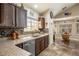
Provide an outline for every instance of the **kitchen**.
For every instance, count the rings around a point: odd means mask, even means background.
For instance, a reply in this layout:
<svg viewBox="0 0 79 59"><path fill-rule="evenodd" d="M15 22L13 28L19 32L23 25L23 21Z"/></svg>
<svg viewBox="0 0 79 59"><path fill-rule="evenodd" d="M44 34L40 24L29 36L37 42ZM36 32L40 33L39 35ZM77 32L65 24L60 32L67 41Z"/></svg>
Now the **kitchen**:
<svg viewBox="0 0 79 59"><path fill-rule="evenodd" d="M1 11L0 16L1 14L0 19L0 38L1 36L0 41L0 49L1 47L0 51L0 55L3 56L3 55L5 56L9 55L8 56L12 55L15 56L20 55L24 56L37 55L46 48L47 48L49 43L48 42L48 38L49 40L48 35L48 33L45 29L44 31L45 27L45 20L44 18L40 16L39 18L39 22L41 22L41 24L39 24L39 26L42 28L39 28L41 30L38 30L38 18L39 14L34 12L32 9L28 9L28 13L26 8L25 10L23 5L25 4L19 4L5 3L1 3L0 6L0 13ZM40 20L43 19L43 21ZM34 17L33 15L34 13ZM30 14L30 18L29 16ZM18 6L19 5L21 6ZM33 11L30 11L31 10Z"/></svg>
<svg viewBox="0 0 79 59"><path fill-rule="evenodd" d="M69 31L72 35L71 37L72 39L73 35L74 37L78 35L76 35L76 32L75 35L75 36L73 34L75 34L73 33L77 31L75 30L72 31L71 28L72 28L71 25L62 26L64 25L62 25L63 23L70 24L74 23L74 20L71 19L78 19L79 17L77 16L70 17L73 15L77 13L74 13L74 14L70 11L68 11L65 9L73 8L74 6L78 6L76 7L77 9L79 5L79 4L73 3L66 4L65 2L65 4L59 3L61 4L54 3L56 4L51 3L46 3L48 4L40 3L42 4L38 3L37 4L27 3L16 3L18 4L14 3L0 3L0 56L39 56L40 54L41 53L53 44L53 34L57 35L56 36L56 39L60 39L61 37L61 35L64 31L65 33L65 28L68 33ZM60 5L59 9L61 6L61 10L60 8L59 12L63 10L64 11L60 13L60 16L59 14L56 9L53 9L57 11L54 12L56 14L53 14L52 7L51 10L49 6L52 6L53 4L53 8L55 8L57 4L57 9ZM61 14L64 13L64 16ZM62 17L66 17L65 19ZM73 25L74 26L73 29L74 29L75 26ZM74 10L75 8L73 9L71 10ZM38 7L39 4L39 9ZM68 17L68 22L67 20ZM58 20L61 19L63 20ZM64 12L65 11L65 14ZM57 33L54 33L55 32Z"/></svg>

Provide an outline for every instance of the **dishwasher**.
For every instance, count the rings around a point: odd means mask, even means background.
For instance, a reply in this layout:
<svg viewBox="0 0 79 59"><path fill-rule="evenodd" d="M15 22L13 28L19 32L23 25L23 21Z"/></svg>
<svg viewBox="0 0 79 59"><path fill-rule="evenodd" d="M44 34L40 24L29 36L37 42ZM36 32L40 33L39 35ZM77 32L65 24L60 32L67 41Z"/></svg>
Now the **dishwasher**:
<svg viewBox="0 0 79 59"><path fill-rule="evenodd" d="M35 56L35 40L30 40L26 42L23 42L23 49L33 54L31 55L34 56Z"/></svg>

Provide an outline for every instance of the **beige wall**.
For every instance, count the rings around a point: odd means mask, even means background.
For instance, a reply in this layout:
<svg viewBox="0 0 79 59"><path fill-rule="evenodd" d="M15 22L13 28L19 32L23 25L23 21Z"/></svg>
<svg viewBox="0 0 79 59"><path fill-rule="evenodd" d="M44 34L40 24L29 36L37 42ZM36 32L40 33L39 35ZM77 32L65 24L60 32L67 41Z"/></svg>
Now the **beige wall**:
<svg viewBox="0 0 79 59"><path fill-rule="evenodd" d="M76 5L72 7L67 10L67 11L72 13L71 14L70 16L65 16L63 11L62 13L61 13L54 17L56 18L60 18L73 16L79 15L79 4L76 4Z"/></svg>

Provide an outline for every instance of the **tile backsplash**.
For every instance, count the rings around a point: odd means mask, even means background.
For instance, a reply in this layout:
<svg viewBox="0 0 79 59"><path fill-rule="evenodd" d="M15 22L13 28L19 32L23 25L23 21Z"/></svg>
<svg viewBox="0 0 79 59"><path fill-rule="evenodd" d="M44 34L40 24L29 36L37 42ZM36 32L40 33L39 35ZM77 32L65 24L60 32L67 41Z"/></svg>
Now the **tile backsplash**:
<svg viewBox="0 0 79 59"><path fill-rule="evenodd" d="M0 37L8 37L14 29L16 31L21 34L20 35L22 35L22 34L25 35L37 33L39 33L39 31L31 31L27 32L29 31L26 32L25 33L23 28L0 28ZM42 32L47 33L48 33L48 29L46 29Z"/></svg>
<svg viewBox="0 0 79 59"><path fill-rule="evenodd" d="M13 30L18 31L21 35L23 33L23 29L19 29L13 28L0 28L0 36L6 37L10 35L10 34Z"/></svg>

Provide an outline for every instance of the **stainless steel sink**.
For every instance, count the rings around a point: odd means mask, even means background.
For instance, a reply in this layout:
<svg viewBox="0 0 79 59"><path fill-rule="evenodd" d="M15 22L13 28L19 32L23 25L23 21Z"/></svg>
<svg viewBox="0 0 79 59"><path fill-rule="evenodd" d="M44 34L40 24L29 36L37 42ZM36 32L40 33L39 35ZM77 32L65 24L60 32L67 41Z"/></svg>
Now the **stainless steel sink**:
<svg viewBox="0 0 79 59"><path fill-rule="evenodd" d="M42 34L32 34L32 37L37 37L41 35Z"/></svg>
<svg viewBox="0 0 79 59"><path fill-rule="evenodd" d="M30 39L34 37L31 36L27 36L29 37L24 37L21 39Z"/></svg>

